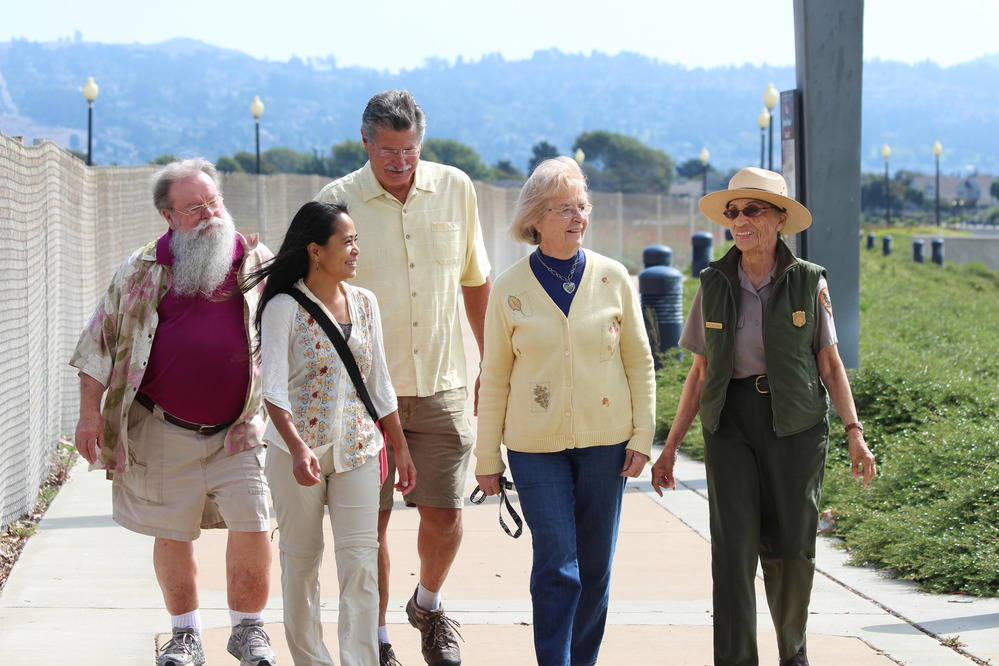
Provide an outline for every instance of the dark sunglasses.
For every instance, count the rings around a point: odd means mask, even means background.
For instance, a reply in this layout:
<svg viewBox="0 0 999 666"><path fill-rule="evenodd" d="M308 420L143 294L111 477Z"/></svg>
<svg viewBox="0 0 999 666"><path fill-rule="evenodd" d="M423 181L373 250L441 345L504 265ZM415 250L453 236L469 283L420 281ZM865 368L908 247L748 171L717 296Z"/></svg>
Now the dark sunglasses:
<svg viewBox="0 0 999 666"><path fill-rule="evenodd" d="M758 216L766 210L772 209L784 212L784 209L774 206L751 203L747 205L741 210L734 207L728 208L721 213L728 219L734 221L741 214L749 218L754 218Z"/></svg>

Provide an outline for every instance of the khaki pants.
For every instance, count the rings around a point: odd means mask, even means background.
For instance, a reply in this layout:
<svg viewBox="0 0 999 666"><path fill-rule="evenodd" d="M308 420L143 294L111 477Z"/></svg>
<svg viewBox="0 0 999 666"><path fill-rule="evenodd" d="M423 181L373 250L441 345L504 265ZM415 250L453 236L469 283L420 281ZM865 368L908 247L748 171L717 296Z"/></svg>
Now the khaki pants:
<svg viewBox="0 0 999 666"><path fill-rule="evenodd" d="M293 479L291 454L273 445L268 447L265 470L271 490L278 526L285 633L295 666L332 666L334 662L323 642L318 574L324 546L322 527L323 510L328 508L331 519L339 587L338 643L341 666L371 666L378 663L377 623L378 613L377 557L378 553L377 533L379 464L377 458L370 459L359 468L341 473L334 472L332 448L320 458L322 483L314 486L301 486Z"/></svg>

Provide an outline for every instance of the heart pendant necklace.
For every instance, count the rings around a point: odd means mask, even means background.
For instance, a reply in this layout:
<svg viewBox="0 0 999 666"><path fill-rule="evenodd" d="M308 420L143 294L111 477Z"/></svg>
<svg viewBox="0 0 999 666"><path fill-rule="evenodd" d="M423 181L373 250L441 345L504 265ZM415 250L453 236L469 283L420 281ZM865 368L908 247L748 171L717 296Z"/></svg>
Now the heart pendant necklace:
<svg viewBox="0 0 999 666"><path fill-rule="evenodd" d="M564 276L554 270L545 263L541 257L540 247L536 254L538 260L545 269L552 275L561 281L563 290L568 294L572 294L576 288L576 284L572 282L572 278L576 269L578 263L579 253L575 254L568 276Z"/></svg>

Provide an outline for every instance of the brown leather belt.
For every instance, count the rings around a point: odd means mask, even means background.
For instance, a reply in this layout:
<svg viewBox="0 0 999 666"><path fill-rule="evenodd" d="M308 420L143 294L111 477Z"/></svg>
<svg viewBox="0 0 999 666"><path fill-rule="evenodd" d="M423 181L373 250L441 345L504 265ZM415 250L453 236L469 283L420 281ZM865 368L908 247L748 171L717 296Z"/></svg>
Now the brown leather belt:
<svg viewBox="0 0 999 666"><path fill-rule="evenodd" d="M770 393L770 390L767 375L756 375L742 378L735 378L731 381L753 388L757 393L766 395Z"/></svg>
<svg viewBox="0 0 999 666"><path fill-rule="evenodd" d="M222 431L229 427L234 421L227 423L215 425L206 425L190 422L163 411L164 420L179 427L193 431L202 436L210 436ZM134 400L151 412L155 410L156 404L148 395L141 393L137 393Z"/></svg>

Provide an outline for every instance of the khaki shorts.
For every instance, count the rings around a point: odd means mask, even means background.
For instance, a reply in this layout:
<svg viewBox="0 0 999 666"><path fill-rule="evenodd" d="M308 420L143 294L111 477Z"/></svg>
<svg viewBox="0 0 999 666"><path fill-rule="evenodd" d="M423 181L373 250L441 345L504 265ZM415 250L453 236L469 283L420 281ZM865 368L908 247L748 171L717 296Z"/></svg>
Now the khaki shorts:
<svg viewBox="0 0 999 666"><path fill-rule="evenodd" d="M193 541L199 536L201 528L226 527L231 531L250 532L266 531L269 527L267 486L263 471L264 447L260 446L229 456L224 447L225 431L206 437L164 421L159 407L154 413L135 402L130 410L128 427L130 464L124 473L115 475L112 490L114 521L128 529L146 535L182 541Z"/></svg>
<svg viewBox="0 0 999 666"><path fill-rule="evenodd" d="M439 392L431 396L422 397L402 396L398 398L399 412L402 426L417 473L416 486L405 498L406 505L445 508L462 508L466 482L466 475L474 440L466 414L467 390L463 387ZM380 493L380 510L392 509L395 475L394 457L390 449L388 453L389 473Z"/></svg>

